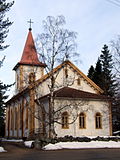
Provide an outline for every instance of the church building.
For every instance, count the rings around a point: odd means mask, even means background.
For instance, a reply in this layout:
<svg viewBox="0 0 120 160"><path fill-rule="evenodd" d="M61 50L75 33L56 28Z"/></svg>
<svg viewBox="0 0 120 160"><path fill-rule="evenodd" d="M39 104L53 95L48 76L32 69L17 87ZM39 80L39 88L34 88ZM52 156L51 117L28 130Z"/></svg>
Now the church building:
<svg viewBox="0 0 120 160"><path fill-rule="evenodd" d="M56 77L55 81L54 83L58 86L54 90L52 99L54 104L54 114L50 114L50 98L51 94L49 89L50 79L50 73L45 73L45 68L47 64L39 61L38 55L35 46L31 28L30 27L28 34L25 45L22 55L21 60L17 63L13 69L15 72L15 94L12 98L7 101L6 106L6 122L5 133L7 138L19 138L28 137L26 138L34 137L37 135L43 136L50 137L50 129L54 127L54 135L58 137L63 137L66 135L70 135L74 137L87 136L108 136L112 135L112 125L111 104L111 100L107 97L103 95L103 90L98 86L74 65L71 61L67 60L57 66L52 72ZM68 81L72 78L72 83L68 86ZM49 119L52 115L52 121Z"/></svg>

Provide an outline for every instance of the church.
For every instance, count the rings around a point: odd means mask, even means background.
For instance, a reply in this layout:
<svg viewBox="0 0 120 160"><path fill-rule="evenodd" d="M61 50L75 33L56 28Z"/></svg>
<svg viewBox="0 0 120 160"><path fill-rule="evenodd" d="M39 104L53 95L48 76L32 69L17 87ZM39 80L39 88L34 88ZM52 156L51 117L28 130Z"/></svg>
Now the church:
<svg viewBox="0 0 120 160"><path fill-rule="evenodd" d="M52 93L49 88L51 77L51 73L45 73L45 68L47 64L39 61L38 55L35 46L34 40L32 34L32 30L30 27L27 37L26 41L21 58L21 60L17 63L13 69L15 72L15 95L10 99L6 103L6 115L5 138L17 138L19 139L25 137L29 138L37 135L49 137L53 136L50 132L54 129L54 136L59 137L63 137L67 135L75 137L86 136L108 136L112 135L112 123L111 104L111 100L107 97L102 94L104 91L91 80L78 68L70 61L66 60L53 69L52 72L55 77L54 84L58 87L55 87ZM52 94L52 109L51 108L51 92ZM72 82L69 86L68 84L71 78ZM51 110L54 112L50 112Z"/></svg>

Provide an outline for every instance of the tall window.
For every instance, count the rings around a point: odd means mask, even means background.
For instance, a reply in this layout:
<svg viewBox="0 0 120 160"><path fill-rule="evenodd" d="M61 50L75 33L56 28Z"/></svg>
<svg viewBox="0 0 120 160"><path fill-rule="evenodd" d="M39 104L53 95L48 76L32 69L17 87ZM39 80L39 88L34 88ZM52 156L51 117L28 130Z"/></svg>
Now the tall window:
<svg viewBox="0 0 120 160"><path fill-rule="evenodd" d="M7 116L8 114L7 119L7 128L9 131L9 127L10 121L9 123L10 119L10 109L8 107L8 111L7 114L8 112Z"/></svg>
<svg viewBox="0 0 120 160"><path fill-rule="evenodd" d="M15 130L17 130L17 127L18 123L17 125L18 120L17 113L17 108L15 106Z"/></svg>
<svg viewBox="0 0 120 160"><path fill-rule="evenodd" d="M65 71L65 78L68 78L68 69L66 67L64 71Z"/></svg>
<svg viewBox="0 0 120 160"><path fill-rule="evenodd" d="M13 128L13 110L11 108L11 131Z"/></svg>
<svg viewBox="0 0 120 160"><path fill-rule="evenodd" d="M95 118L95 125L96 129L101 129L102 127L102 117L100 113L96 113Z"/></svg>
<svg viewBox="0 0 120 160"><path fill-rule="evenodd" d="M20 129L22 129L22 117L23 119L22 115L23 117L22 112L22 105L20 103L20 114L19 112L20 116Z"/></svg>
<svg viewBox="0 0 120 160"><path fill-rule="evenodd" d="M29 76L29 82L30 84L35 82L35 73L30 73Z"/></svg>
<svg viewBox="0 0 120 160"><path fill-rule="evenodd" d="M17 73L17 88L18 90L20 86L19 85L19 75Z"/></svg>
<svg viewBox="0 0 120 160"><path fill-rule="evenodd" d="M85 113L80 113L79 116L79 128L81 129L85 129L86 127L86 117Z"/></svg>
<svg viewBox="0 0 120 160"><path fill-rule="evenodd" d="M28 105L26 105L26 129L28 129Z"/></svg>
<svg viewBox="0 0 120 160"><path fill-rule="evenodd" d="M69 127L69 120L68 119L69 117L67 112L63 112L65 113L62 113L62 128L64 129L68 129Z"/></svg>
<svg viewBox="0 0 120 160"><path fill-rule="evenodd" d="M77 80L77 84L80 85L81 85L81 81L79 77Z"/></svg>

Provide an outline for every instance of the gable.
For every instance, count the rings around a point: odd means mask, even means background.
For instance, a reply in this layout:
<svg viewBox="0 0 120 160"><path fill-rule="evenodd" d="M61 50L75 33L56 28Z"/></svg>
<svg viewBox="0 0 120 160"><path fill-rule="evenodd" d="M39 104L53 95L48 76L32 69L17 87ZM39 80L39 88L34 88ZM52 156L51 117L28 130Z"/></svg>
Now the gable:
<svg viewBox="0 0 120 160"><path fill-rule="evenodd" d="M70 61L66 61L64 62L56 67L56 68L53 69L54 74L58 74L56 80L58 85L62 87L66 86L75 88L81 90L88 92L99 94L103 93L103 90L98 86L91 80L82 72L72 63ZM47 86L45 87L46 84L44 84L48 81L50 73L45 75L42 78L35 82L39 85L41 85L42 84L47 90ZM74 83L69 85L69 83L67 86L65 79L65 68L67 68L68 72L68 78L67 78L69 81L71 77L72 81L74 78ZM80 79L80 85L77 84L78 78ZM46 94L50 91L45 92L47 93L43 93ZM61 87L57 87L57 89L59 88Z"/></svg>

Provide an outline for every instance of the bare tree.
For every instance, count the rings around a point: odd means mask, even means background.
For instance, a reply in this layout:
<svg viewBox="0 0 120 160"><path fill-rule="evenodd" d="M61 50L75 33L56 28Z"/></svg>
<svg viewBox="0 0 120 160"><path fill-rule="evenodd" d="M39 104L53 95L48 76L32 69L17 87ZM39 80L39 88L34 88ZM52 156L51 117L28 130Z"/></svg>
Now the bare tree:
<svg viewBox="0 0 120 160"><path fill-rule="evenodd" d="M64 16L58 16L57 18L50 16L49 15L46 19L46 21L43 21L44 33L38 35L36 42L37 50L40 55L42 62L44 62L46 65L46 69L45 67L46 72L49 76L48 89L49 87L49 112L48 112L44 113L49 115L49 119L47 123L49 124L49 137L53 137L54 135L54 121L59 122L55 120L55 113L57 113L58 111L55 111L54 108L54 91L58 88L60 88L60 86L57 82L56 84L56 79L59 73L59 72L55 74L53 71L53 70L57 64L61 63L70 58L77 57L78 57L78 55L75 51L76 49L76 45L75 41L76 37L77 34L74 32L67 29L64 29L63 27L65 23L65 19ZM72 85L74 81L74 77L70 77L70 78L68 81L67 85ZM42 113L43 111L45 112L44 105L38 100L37 102L40 107L42 108ZM59 107L59 109L59 113L61 109ZM69 105L65 105L64 108L67 106Z"/></svg>
<svg viewBox="0 0 120 160"><path fill-rule="evenodd" d="M114 131L119 130L120 130L120 35L118 35L117 39L111 41L112 52L111 50L114 60L114 69L116 73L116 81L118 82L117 89L118 87L117 91L117 95L116 93L115 98L113 106L114 106L113 109L113 129Z"/></svg>
<svg viewBox="0 0 120 160"><path fill-rule="evenodd" d="M119 37L115 40L112 40L111 43L112 48L112 52L114 59L114 67L117 75L116 76L118 77L116 77L119 81L120 79L120 36L117 36Z"/></svg>

